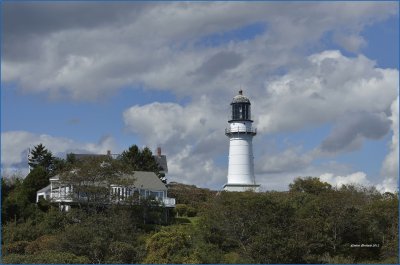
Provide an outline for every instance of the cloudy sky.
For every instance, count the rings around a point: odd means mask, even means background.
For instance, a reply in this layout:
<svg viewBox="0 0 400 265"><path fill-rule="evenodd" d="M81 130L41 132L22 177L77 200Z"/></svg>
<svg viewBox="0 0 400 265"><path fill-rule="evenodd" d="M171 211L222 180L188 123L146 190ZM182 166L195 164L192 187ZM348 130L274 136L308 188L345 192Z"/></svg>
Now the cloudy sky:
<svg viewBox="0 0 400 265"><path fill-rule="evenodd" d="M160 145L168 160L170 180L219 190L226 181L229 143L224 133L229 114L229 103L241 87L251 100L254 124L259 134L253 139L256 178L264 190L286 190L296 176L316 176L335 185L354 183L377 186L381 191L392 191L397 188L398 169L399 39L398 2L340 2L283 3L269 2L154 2L150 3L132 2L66 2L2 3L1 104L1 165L4 172L27 172L26 150L41 142L56 155L62 157L69 152L92 153L119 153L134 144L154 150Z"/></svg>

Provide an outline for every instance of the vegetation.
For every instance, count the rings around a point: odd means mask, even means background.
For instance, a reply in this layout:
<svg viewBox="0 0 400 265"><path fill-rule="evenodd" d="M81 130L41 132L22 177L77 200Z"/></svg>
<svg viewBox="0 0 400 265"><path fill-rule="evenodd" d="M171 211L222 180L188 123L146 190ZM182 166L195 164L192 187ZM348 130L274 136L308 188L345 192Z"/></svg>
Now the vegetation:
<svg viewBox="0 0 400 265"><path fill-rule="evenodd" d="M126 176L130 175L134 175L134 170L131 164L124 163L120 160L116 160L106 156L94 157L90 157L71 163L67 163L59 174L60 176L60 180L66 183L70 183L73 185L75 194L77 194L77 199L81 206L82 203L96 207L109 202L110 198L110 188L112 184L117 185L123 185L128 186L134 184L134 178Z"/></svg>
<svg viewBox="0 0 400 265"><path fill-rule="evenodd" d="M217 192L177 183L169 183L169 196L177 198L177 206L171 213L147 200L142 205L114 205L93 211L83 205L68 212L60 212L57 206L43 201L36 206L31 199L32 191L47 185L44 166L37 166L24 180L19 178L2 179L2 263L117 263L121 264L136 263L344 263L398 263L398 194L387 193L381 194L373 188L349 185L335 188L317 178L308 177L295 179L287 192L239 193L231 192ZM69 162L64 160L63 171L69 173L73 169L93 174L91 169L70 158ZM113 174L125 168L111 162L103 169ZM102 172L94 171L93 175L101 176Z"/></svg>
<svg viewBox="0 0 400 265"><path fill-rule="evenodd" d="M51 152L47 150L43 144L38 144L40 145L35 146L33 150L31 152L29 157L29 161L28 163L31 168L34 169L39 166L43 167L44 168L48 171L52 170L54 166L54 158Z"/></svg>
<svg viewBox="0 0 400 265"><path fill-rule="evenodd" d="M146 171L155 172L158 177L166 184L165 174L161 173L162 169L156 162L150 149L146 147L141 150L135 145L129 147L127 151L123 151L119 159L124 163L132 166L134 170L141 171Z"/></svg>

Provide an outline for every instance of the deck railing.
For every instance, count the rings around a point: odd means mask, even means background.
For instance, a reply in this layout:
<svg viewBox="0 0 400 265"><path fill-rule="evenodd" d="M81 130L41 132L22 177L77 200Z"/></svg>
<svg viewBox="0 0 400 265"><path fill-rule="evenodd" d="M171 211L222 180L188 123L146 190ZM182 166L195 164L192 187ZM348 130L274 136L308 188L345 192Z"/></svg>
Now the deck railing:
<svg viewBox="0 0 400 265"><path fill-rule="evenodd" d="M61 193L57 191L53 191L51 194L51 199L54 201L58 201L56 202L63 201L72 201L72 194L70 192L64 193L66 192L61 192Z"/></svg>
<svg viewBox="0 0 400 265"><path fill-rule="evenodd" d="M244 133L253 134L253 135L257 134L257 129L255 128L249 128L241 126L237 126L239 127L230 128L226 128L225 130L225 134L228 135L238 133Z"/></svg>
<svg viewBox="0 0 400 265"><path fill-rule="evenodd" d="M163 198L163 202L166 207L175 207L176 202L175 199L176 198L171 198L165 197L167 198Z"/></svg>
<svg viewBox="0 0 400 265"><path fill-rule="evenodd" d="M60 194L58 191L53 191L51 194L51 200L55 202L68 202L77 201L77 199L78 198L74 197L74 194L70 192L66 193L61 192ZM156 198L156 200L163 204L167 207L175 207L176 203L176 202L175 198L172 198L167 197L163 198ZM116 198L111 201L113 202L122 202L125 200L123 199ZM140 203L140 198L138 202ZM81 199L83 198L82 196Z"/></svg>

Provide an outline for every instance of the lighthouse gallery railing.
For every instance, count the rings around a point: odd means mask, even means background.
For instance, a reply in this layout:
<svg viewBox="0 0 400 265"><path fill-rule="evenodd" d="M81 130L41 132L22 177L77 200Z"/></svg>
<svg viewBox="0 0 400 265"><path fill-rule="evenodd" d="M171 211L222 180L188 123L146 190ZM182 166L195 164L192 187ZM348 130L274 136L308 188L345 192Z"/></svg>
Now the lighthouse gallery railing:
<svg viewBox="0 0 400 265"><path fill-rule="evenodd" d="M243 133L255 134L253 135L257 134L257 129L255 128L247 128L239 127L235 128L236 127L232 128L225 128L225 134Z"/></svg>

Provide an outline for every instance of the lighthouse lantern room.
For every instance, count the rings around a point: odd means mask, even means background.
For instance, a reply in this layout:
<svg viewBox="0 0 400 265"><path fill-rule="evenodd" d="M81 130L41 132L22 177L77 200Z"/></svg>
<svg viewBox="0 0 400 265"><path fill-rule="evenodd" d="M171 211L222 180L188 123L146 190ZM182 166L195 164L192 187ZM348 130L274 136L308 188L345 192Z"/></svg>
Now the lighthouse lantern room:
<svg viewBox="0 0 400 265"><path fill-rule="evenodd" d="M251 104L249 99L243 95L243 91L241 89L238 95L236 95L231 103L232 112L231 115L231 119L228 121L229 127L225 129L225 134L230 138L229 155L229 164L227 182L224 186L224 190L229 191L246 191L250 190L254 191L258 191L260 185L256 184L254 173L254 160L252 146L252 138L257 134L256 129L252 127L251 112Z"/></svg>

